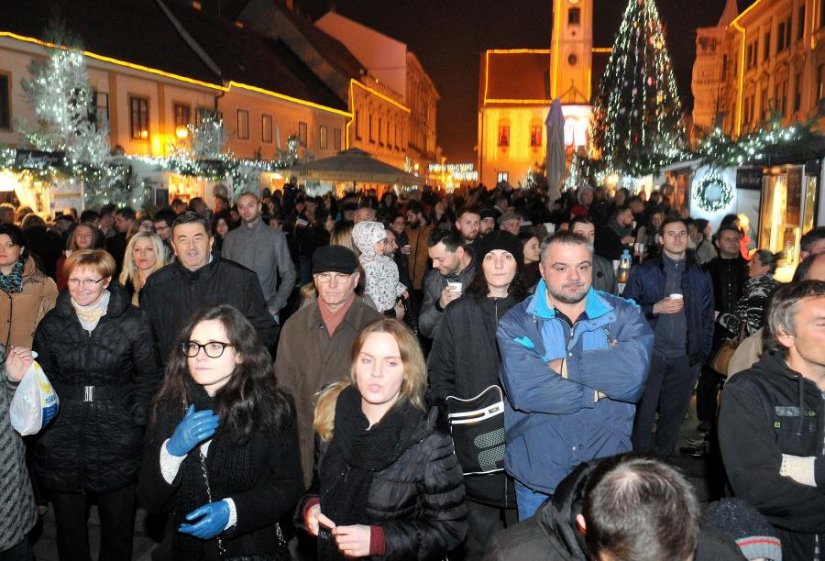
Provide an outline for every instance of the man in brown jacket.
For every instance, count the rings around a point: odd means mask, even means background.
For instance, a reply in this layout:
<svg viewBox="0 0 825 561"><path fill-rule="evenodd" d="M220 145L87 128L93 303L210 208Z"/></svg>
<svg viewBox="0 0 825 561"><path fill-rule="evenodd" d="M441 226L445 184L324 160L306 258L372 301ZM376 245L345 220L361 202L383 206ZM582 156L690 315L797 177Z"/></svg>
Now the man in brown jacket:
<svg viewBox="0 0 825 561"><path fill-rule="evenodd" d="M343 379L349 375L351 347L362 328L383 316L354 293L359 280L358 260L353 252L341 246L322 246L315 251L312 258L313 280L319 295L315 302L302 308L286 321L282 330L276 357L275 371L282 388L292 394L296 403L300 444L305 483L309 485L313 474L314 440L313 422L315 395L323 386Z"/></svg>

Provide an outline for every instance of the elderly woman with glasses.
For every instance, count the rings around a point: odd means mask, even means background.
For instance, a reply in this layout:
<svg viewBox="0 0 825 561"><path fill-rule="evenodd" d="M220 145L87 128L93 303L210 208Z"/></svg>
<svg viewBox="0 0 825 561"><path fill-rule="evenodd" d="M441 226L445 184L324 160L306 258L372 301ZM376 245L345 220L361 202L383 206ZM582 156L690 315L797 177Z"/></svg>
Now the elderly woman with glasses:
<svg viewBox="0 0 825 561"><path fill-rule="evenodd" d="M164 384L154 400L138 490L141 501L151 512L171 512L172 527L152 558L176 560L241 559L272 561L291 558L277 520L293 510L303 491L295 409L292 399L279 389L269 353L256 335L255 329L239 310L227 304L197 311L182 332L167 365Z"/></svg>
<svg viewBox="0 0 825 561"><path fill-rule="evenodd" d="M149 402L162 376L148 319L143 312L131 305L127 293L111 279L115 270L114 257L102 250L80 250L72 253L65 262L68 290L59 295L55 308L39 323L32 348L39 354L37 359L54 386L61 402L60 412L53 423L41 433L35 445L34 468L42 489L47 493L55 509L59 559L91 560L87 526L88 506L94 500L98 506L101 523L100 559L129 561L131 557L135 507L135 487Z"/></svg>

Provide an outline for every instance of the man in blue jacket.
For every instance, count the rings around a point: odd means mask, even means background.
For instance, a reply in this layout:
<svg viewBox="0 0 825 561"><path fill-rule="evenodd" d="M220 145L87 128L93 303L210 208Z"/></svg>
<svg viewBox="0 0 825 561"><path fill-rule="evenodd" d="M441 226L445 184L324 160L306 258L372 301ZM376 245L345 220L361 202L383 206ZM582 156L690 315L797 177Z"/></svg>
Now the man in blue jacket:
<svg viewBox="0 0 825 561"><path fill-rule="evenodd" d="M540 269L542 277L533 296L511 309L500 321L497 336L502 358L501 378L506 392L505 415L506 444L505 467L516 480L516 496L520 519L528 519L555 490L558 483L582 462L629 451L636 402L640 399L645 383L654 336L638 307L621 298L592 289L593 248L584 237L562 230L550 238L542 254Z"/></svg>
<svg viewBox="0 0 825 561"><path fill-rule="evenodd" d="M669 457L677 445L679 427L688 407L701 366L710 355L712 346L714 317L714 302L712 281L709 274L700 267L688 250L688 229L683 219L676 217L665 219L660 229L659 242L662 246L661 255L633 269L623 295L639 304L656 336L649 373L643 397L639 404L633 436L635 450Z"/></svg>

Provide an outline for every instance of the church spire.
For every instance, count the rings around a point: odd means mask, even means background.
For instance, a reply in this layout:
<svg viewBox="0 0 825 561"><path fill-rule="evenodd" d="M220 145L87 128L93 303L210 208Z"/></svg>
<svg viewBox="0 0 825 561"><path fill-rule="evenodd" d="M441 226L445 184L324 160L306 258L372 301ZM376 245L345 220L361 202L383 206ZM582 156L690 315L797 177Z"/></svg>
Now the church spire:
<svg viewBox="0 0 825 561"><path fill-rule="evenodd" d="M724 27L730 24L739 14L737 0L727 0L726 5L718 23L718 27Z"/></svg>

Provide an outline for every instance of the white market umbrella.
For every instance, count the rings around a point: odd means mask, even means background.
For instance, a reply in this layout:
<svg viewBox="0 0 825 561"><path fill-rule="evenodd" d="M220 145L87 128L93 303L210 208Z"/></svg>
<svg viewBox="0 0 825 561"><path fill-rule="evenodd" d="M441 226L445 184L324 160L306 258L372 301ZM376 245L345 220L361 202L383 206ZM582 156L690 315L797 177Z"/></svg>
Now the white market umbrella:
<svg viewBox="0 0 825 561"><path fill-rule="evenodd" d="M564 119L560 102L558 98L552 101L551 107L545 122L547 134L546 174L549 187L548 193L550 206L560 196L562 183L567 172L566 165L566 154L564 138Z"/></svg>

